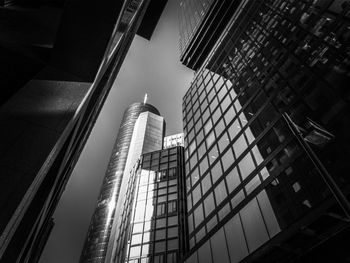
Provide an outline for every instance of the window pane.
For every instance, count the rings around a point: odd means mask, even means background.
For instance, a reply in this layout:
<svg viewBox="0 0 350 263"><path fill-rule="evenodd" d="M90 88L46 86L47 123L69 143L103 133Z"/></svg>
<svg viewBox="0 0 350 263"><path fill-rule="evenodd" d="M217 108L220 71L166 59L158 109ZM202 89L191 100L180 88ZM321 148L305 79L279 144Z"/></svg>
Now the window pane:
<svg viewBox="0 0 350 263"><path fill-rule="evenodd" d="M224 227L228 246L230 257L232 263L238 262L248 255L248 251L242 227L239 216L237 213Z"/></svg>
<svg viewBox="0 0 350 263"><path fill-rule="evenodd" d="M228 129L229 135L230 133L231 140L241 131L241 127L238 121L239 120L235 120L232 124Z"/></svg>
<svg viewBox="0 0 350 263"><path fill-rule="evenodd" d="M221 159L224 171L225 171L231 166L235 159L234 158L233 153L231 148L229 148L227 152L223 155Z"/></svg>
<svg viewBox="0 0 350 263"><path fill-rule="evenodd" d="M214 131L213 131L207 136L206 140L207 146L208 149L210 147L215 140L215 138Z"/></svg>
<svg viewBox="0 0 350 263"><path fill-rule="evenodd" d="M168 240L168 248L166 249L171 250L178 249L178 239L171 239L173 240Z"/></svg>
<svg viewBox="0 0 350 263"><path fill-rule="evenodd" d="M279 225L272 207L269 199L267 195L265 190L264 190L260 193L259 193L257 197L258 201L260 207L267 226L270 237L272 237L278 233L281 229Z"/></svg>
<svg viewBox="0 0 350 263"><path fill-rule="evenodd" d="M172 228L168 228L168 238L175 237L177 237L179 233L178 232L178 227L170 227Z"/></svg>
<svg viewBox="0 0 350 263"><path fill-rule="evenodd" d="M130 252L129 258L130 256L130 258L139 257L141 252L141 246L134 246L136 247L131 247Z"/></svg>
<svg viewBox="0 0 350 263"><path fill-rule="evenodd" d="M212 149L210 151L208 155L210 165L214 163L214 161L218 158L219 154L219 153L218 149L216 145L214 145Z"/></svg>
<svg viewBox="0 0 350 263"><path fill-rule="evenodd" d="M209 166L207 158L206 157L204 158L203 159L200 164L200 173L203 175L205 173Z"/></svg>
<svg viewBox="0 0 350 263"><path fill-rule="evenodd" d="M236 158L238 158L247 148L248 147L244 134L243 134L234 142L233 147L233 149L235 153Z"/></svg>
<svg viewBox="0 0 350 263"><path fill-rule="evenodd" d="M241 182L240 179L238 172L236 167L234 167L229 173L226 177L226 180L229 193L230 193L238 187Z"/></svg>
<svg viewBox="0 0 350 263"><path fill-rule="evenodd" d="M192 193L193 201L193 205L194 205L198 202L201 197L201 193L200 184L198 184L195 189L194 189Z"/></svg>
<svg viewBox="0 0 350 263"><path fill-rule="evenodd" d="M202 185L203 195L210 189L212 185L211 180L209 172L203 179L201 183Z"/></svg>
<svg viewBox="0 0 350 263"><path fill-rule="evenodd" d="M220 152L221 154L225 149L228 145L229 145L230 141L226 132L225 132L221 138L219 139L218 144Z"/></svg>
<svg viewBox="0 0 350 263"><path fill-rule="evenodd" d="M216 125L215 127L215 131L217 136L221 136L220 135L223 131L225 128L225 124L222 118ZM221 117L221 113L219 113L220 115ZM218 110L219 112L219 109Z"/></svg>
<svg viewBox="0 0 350 263"><path fill-rule="evenodd" d="M257 175L247 183L245 187L247 195L249 195L256 187L260 185L261 182L259 176Z"/></svg>
<svg viewBox="0 0 350 263"><path fill-rule="evenodd" d="M247 241L249 249L252 252L260 246L269 239L267 231L256 199L255 198L247 204L240 212L243 226Z"/></svg>
<svg viewBox="0 0 350 263"><path fill-rule="evenodd" d="M143 234L137 234L132 236L132 240L131 244L133 245L135 244L139 244L141 243L142 235Z"/></svg>
<svg viewBox="0 0 350 263"><path fill-rule="evenodd" d="M225 180L222 180L219 184L215 189L215 196L217 204L218 206L227 196L227 192L225 184Z"/></svg>
<svg viewBox="0 0 350 263"><path fill-rule="evenodd" d="M211 171L212 175L213 183L214 185L215 183L222 175L222 170L220 160L214 165L214 166Z"/></svg>
<svg viewBox="0 0 350 263"><path fill-rule="evenodd" d="M156 240L160 240L165 239L165 229L161 229L163 230L157 230L156 233L155 238Z"/></svg>
<svg viewBox="0 0 350 263"><path fill-rule="evenodd" d="M205 216L207 216L214 210L215 206L213 195L211 192L205 199L204 202Z"/></svg>
<svg viewBox="0 0 350 263"><path fill-rule="evenodd" d="M243 181L255 168L255 166L252 158L250 153L248 151L248 154L239 162L239 166L241 173Z"/></svg>
<svg viewBox="0 0 350 263"><path fill-rule="evenodd" d="M165 250L165 241L160 241L162 242L156 242L154 243L155 249L155 253L164 252Z"/></svg>
<svg viewBox="0 0 350 263"><path fill-rule="evenodd" d="M226 122L227 125L233 120L236 115L235 111L233 107L230 107L228 111L225 113L224 118Z"/></svg>
<svg viewBox="0 0 350 263"><path fill-rule="evenodd" d="M203 221L204 217L203 213L202 204L201 204L195 209L194 214L195 227L196 227Z"/></svg>
<svg viewBox="0 0 350 263"><path fill-rule="evenodd" d="M210 130L212 127L212 122L209 118L208 122L204 125L204 133L207 134L208 134Z"/></svg>
<svg viewBox="0 0 350 263"><path fill-rule="evenodd" d="M212 262L211 257L211 252L209 240L205 243L205 244L200 247L198 251L198 258L199 262L204 263L210 263Z"/></svg>
<svg viewBox="0 0 350 263"><path fill-rule="evenodd" d="M227 247L225 239L223 227L219 231L217 231L215 235L211 238L211 242L213 257L215 259L220 259L220 263L230 263L228 255Z"/></svg>

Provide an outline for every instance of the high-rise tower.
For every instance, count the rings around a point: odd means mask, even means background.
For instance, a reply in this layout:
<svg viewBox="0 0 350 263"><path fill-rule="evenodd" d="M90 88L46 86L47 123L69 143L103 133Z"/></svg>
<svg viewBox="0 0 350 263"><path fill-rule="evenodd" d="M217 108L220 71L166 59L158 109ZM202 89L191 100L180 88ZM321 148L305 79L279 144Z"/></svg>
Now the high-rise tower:
<svg viewBox="0 0 350 263"><path fill-rule="evenodd" d="M201 19L182 53L182 63L197 70L195 78L183 99L189 239L190 250L186 258L187 263L208 262L344 262L348 256L349 228L349 178L345 175L349 169L350 139L349 93L347 87L349 72L350 7L348 1L275 1L244 0L240 1L213 1ZM188 3L197 1L180 1L187 4L185 20L195 19L198 8ZM190 26L195 23L181 21Z"/></svg>
<svg viewBox="0 0 350 263"><path fill-rule="evenodd" d="M164 129L164 121L155 107L149 104L141 103L134 103L127 108L124 114L110 160L95 211L91 221L86 241L83 250L80 262L104 262L110 240L115 235L111 232L114 221L118 219L119 215L116 211L119 200L119 196L123 196L125 186L121 187L128 176L133 165L142 154L147 152L161 149Z"/></svg>

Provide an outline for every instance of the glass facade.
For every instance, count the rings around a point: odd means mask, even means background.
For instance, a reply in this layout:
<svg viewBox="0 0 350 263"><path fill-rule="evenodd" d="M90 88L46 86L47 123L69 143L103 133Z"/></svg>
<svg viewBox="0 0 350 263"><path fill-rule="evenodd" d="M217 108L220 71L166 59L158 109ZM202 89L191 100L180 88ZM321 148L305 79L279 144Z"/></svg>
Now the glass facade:
<svg viewBox="0 0 350 263"><path fill-rule="evenodd" d="M121 219L116 230L117 232L117 237L115 245L115 252L113 262L166 262L171 263L179 262L181 258L182 253L186 248L185 229L185 192L181 189L184 189L183 156L183 147L175 147L144 154L139 162L136 164L128 182L125 201L121 214Z"/></svg>
<svg viewBox="0 0 350 263"><path fill-rule="evenodd" d="M211 0L181 0L180 3L179 19L180 41L180 53L183 54L186 48L193 37L197 29L200 25L209 9L211 4L215 1Z"/></svg>
<svg viewBox="0 0 350 263"><path fill-rule="evenodd" d="M238 262L243 259L247 262L288 262L299 253L303 253L347 226L347 219L314 166L282 117L282 113L287 112L295 123L302 127L307 127L308 117L334 134L336 139L322 148L311 146L347 196L346 187L350 180L344 176L344 172L349 170L349 94L346 88L349 78L349 49L348 42L350 38L349 7L344 1L243 1L197 74L183 101L183 115L185 138L186 182L189 242L190 251L185 262Z"/></svg>
<svg viewBox="0 0 350 263"><path fill-rule="evenodd" d="M101 190L97 203L94 214L91 221L81 257L80 262L103 262L106 254L111 235L111 230L116 214L115 214L117 202L120 194L124 171L130 165L126 166L130 153L130 149L135 147L135 142L132 143L133 136L138 138L137 142L138 144L139 154L136 159L139 157L142 151L143 142L145 141L145 149L155 150L152 145L157 149L161 149L162 145L163 124L162 117L155 115L159 114L158 110L153 106L149 104L135 103L129 106L125 111L118 133L117 139L113 149ZM149 125L147 131L145 117L152 114L161 119L161 125L157 125L157 132ZM155 132L158 137L158 144L153 144L157 138L153 139ZM136 122L139 129L135 130ZM157 118L153 116L151 118ZM131 148L131 142L133 146Z"/></svg>

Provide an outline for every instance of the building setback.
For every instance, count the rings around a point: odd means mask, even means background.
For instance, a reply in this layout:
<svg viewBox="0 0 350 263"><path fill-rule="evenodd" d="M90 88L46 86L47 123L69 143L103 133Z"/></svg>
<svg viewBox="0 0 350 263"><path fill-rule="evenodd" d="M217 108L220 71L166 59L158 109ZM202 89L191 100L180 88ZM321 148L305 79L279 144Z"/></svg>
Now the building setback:
<svg viewBox="0 0 350 263"><path fill-rule="evenodd" d="M73 168L86 141L136 32L149 38L159 16L166 1L156 1L158 5L150 4L151 0L139 1L132 0L118 1L105 1L101 4L93 1L75 0L23 1L19 0L0 1L1 25L0 56L2 60L0 82L2 89L0 100L0 218L0 262L36 262L53 224L51 218ZM139 27L142 21L150 24L146 27Z"/></svg>
<svg viewBox="0 0 350 263"><path fill-rule="evenodd" d="M336 187L344 197L342 206L347 208L349 193L349 179L347 175L349 168L350 126L349 93L346 87L349 82L349 72L350 6L344 1L275 1L243 0L239 1L214 1L202 18L183 51L182 62L189 67L197 69L195 79L183 99L183 117L184 121L189 249L185 257L187 263L217 262L344 262L348 256L347 245L349 241L349 218L333 193ZM223 17L218 23L211 24L219 35L215 39L213 31L207 30L210 17ZM196 8L180 9L190 14L182 16L196 18ZM325 183L326 172L332 177L336 184ZM295 132L297 126L302 132L301 136ZM180 5L189 4L189 1L181 1ZM315 153L315 157L309 158L311 152ZM189 21L179 23L190 25Z"/></svg>
<svg viewBox="0 0 350 263"><path fill-rule="evenodd" d="M104 262L107 254L108 247L112 242L115 232L112 228L115 223L119 220L118 205L124 197L125 191L125 182L128 182L128 178L130 171L135 163L143 153L161 149L164 129L164 121L155 107L149 104L141 103L133 103L125 111L111 156L98 200L96 208L91 221L81 257L80 262Z"/></svg>

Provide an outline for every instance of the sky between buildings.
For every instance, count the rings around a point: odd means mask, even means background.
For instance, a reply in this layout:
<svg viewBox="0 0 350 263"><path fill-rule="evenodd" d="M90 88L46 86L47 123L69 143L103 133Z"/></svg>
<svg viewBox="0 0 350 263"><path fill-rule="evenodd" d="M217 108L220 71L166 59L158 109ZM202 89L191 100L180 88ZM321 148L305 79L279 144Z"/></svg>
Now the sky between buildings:
<svg viewBox="0 0 350 263"><path fill-rule="evenodd" d="M179 59L178 4L179 0L169 0L150 42L136 35L119 74L109 95L88 141L72 174L65 191L54 215L55 225L41 258L40 263L78 263L80 254L106 169L123 113L127 106L134 102L143 102L144 93L148 93L148 103L153 104L165 119L166 123L167 135L182 132L182 98L188 88L193 77L193 72L180 64Z"/></svg>

